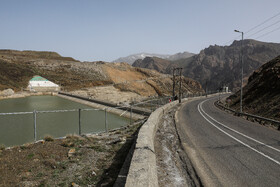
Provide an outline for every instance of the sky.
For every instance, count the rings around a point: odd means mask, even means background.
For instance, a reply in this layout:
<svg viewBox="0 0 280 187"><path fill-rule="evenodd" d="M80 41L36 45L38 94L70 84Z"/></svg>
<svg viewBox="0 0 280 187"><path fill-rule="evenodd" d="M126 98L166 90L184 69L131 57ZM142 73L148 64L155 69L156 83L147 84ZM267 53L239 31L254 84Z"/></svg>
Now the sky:
<svg viewBox="0 0 280 187"><path fill-rule="evenodd" d="M280 43L280 0L274 0L47 0L0 0L0 49L30 50L43 51L54 51L63 56L69 56L81 61L105 61L109 62L121 57L143 52L162 54L173 54L186 51L194 53L198 53L210 45L230 45L233 39L240 40L240 34L233 31L236 29L244 32L244 37L267 42ZM250 32L246 32L273 16L276 16Z"/></svg>

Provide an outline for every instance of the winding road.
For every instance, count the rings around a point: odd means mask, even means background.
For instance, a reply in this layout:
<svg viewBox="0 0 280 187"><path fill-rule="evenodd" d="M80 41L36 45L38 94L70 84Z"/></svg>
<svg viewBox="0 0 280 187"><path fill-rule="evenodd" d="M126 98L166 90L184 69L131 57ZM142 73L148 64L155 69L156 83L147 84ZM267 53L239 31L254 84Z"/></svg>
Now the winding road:
<svg viewBox="0 0 280 187"><path fill-rule="evenodd" d="M177 129L181 139L184 148L191 160L194 167L204 186L280 186L280 133L279 131L250 122L242 118L231 115L215 107L214 104L218 97L212 97L210 98L203 98L190 101L182 105L176 116Z"/></svg>

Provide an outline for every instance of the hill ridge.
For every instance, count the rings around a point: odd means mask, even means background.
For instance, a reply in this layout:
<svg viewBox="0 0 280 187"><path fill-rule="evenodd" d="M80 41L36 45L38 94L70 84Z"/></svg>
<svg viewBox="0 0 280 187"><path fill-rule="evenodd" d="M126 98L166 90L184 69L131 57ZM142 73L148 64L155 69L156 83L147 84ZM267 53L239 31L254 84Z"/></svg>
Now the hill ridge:
<svg viewBox="0 0 280 187"><path fill-rule="evenodd" d="M160 60L154 59L147 63L147 59L139 60L132 66L152 69L155 67L163 67L158 71L171 74L173 67L183 67L183 75L191 78L198 81L202 84L203 88L214 91L225 85L225 86L229 86L230 89L236 91L240 86L240 79L241 65L239 56L241 48L241 41L235 41L229 46L224 46L212 45L200 51L200 53L191 57L174 61L164 62L164 66L160 66ZM280 48L280 44L276 43L269 43L253 40L249 40L245 39L243 45L244 57L244 82L246 83L249 75L263 64L279 55Z"/></svg>
<svg viewBox="0 0 280 187"><path fill-rule="evenodd" d="M74 92L80 95L88 97L98 97L102 100L110 99L113 93L120 96L116 99L117 103L121 100L126 100L125 97L129 97L131 100L133 97L144 98L154 96L170 96L172 93L172 80L170 75L161 74L156 71L133 67L126 63L109 63L100 61L96 62L83 62L71 60L71 57L56 57L42 56L40 52L32 52L32 55L27 55L21 52L9 52L8 54L0 51L0 90L2 90L10 88L19 91L26 88L29 80L35 75L39 75L61 86L63 91ZM183 80L183 92L194 93L203 92L201 85L196 81L186 77ZM104 89L94 89L98 86L108 86Z"/></svg>

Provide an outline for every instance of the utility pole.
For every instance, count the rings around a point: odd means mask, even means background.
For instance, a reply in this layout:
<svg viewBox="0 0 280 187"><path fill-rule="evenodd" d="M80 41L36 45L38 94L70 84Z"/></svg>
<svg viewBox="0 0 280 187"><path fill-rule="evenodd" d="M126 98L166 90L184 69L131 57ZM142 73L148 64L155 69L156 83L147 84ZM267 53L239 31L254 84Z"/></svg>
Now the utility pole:
<svg viewBox="0 0 280 187"><path fill-rule="evenodd" d="M181 103L181 95L183 94L181 94L182 80L182 68L179 69L180 73L180 78L179 91L179 103Z"/></svg>
<svg viewBox="0 0 280 187"><path fill-rule="evenodd" d="M178 70L180 78L179 81L179 103L181 103L181 94L182 96L181 92L182 78L182 68L173 68L173 100L175 97L175 86L177 83L176 76L177 76L179 75L176 75Z"/></svg>
<svg viewBox="0 0 280 187"><path fill-rule="evenodd" d="M234 30L234 31L242 34L241 47L241 53L240 51L241 55L241 88L240 93L241 91L240 96L240 113L242 113L242 104L243 88L243 39L244 33L238 30Z"/></svg>

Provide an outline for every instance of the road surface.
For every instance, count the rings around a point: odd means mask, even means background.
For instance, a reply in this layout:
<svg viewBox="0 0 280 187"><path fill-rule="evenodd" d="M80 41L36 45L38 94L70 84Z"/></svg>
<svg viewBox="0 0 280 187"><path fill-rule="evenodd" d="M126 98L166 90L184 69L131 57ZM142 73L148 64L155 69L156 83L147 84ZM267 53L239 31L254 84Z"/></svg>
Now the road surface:
<svg viewBox="0 0 280 187"><path fill-rule="evenodd" d="M280 132L276 130L253 123L239 117L234 116L223 111L215 107L213 103L217 100L216 96L211 98L204 98L188 102L181 107L176 116L177 126L182 143L195 168L198 175L205 186L280 186Z"/></svg>

